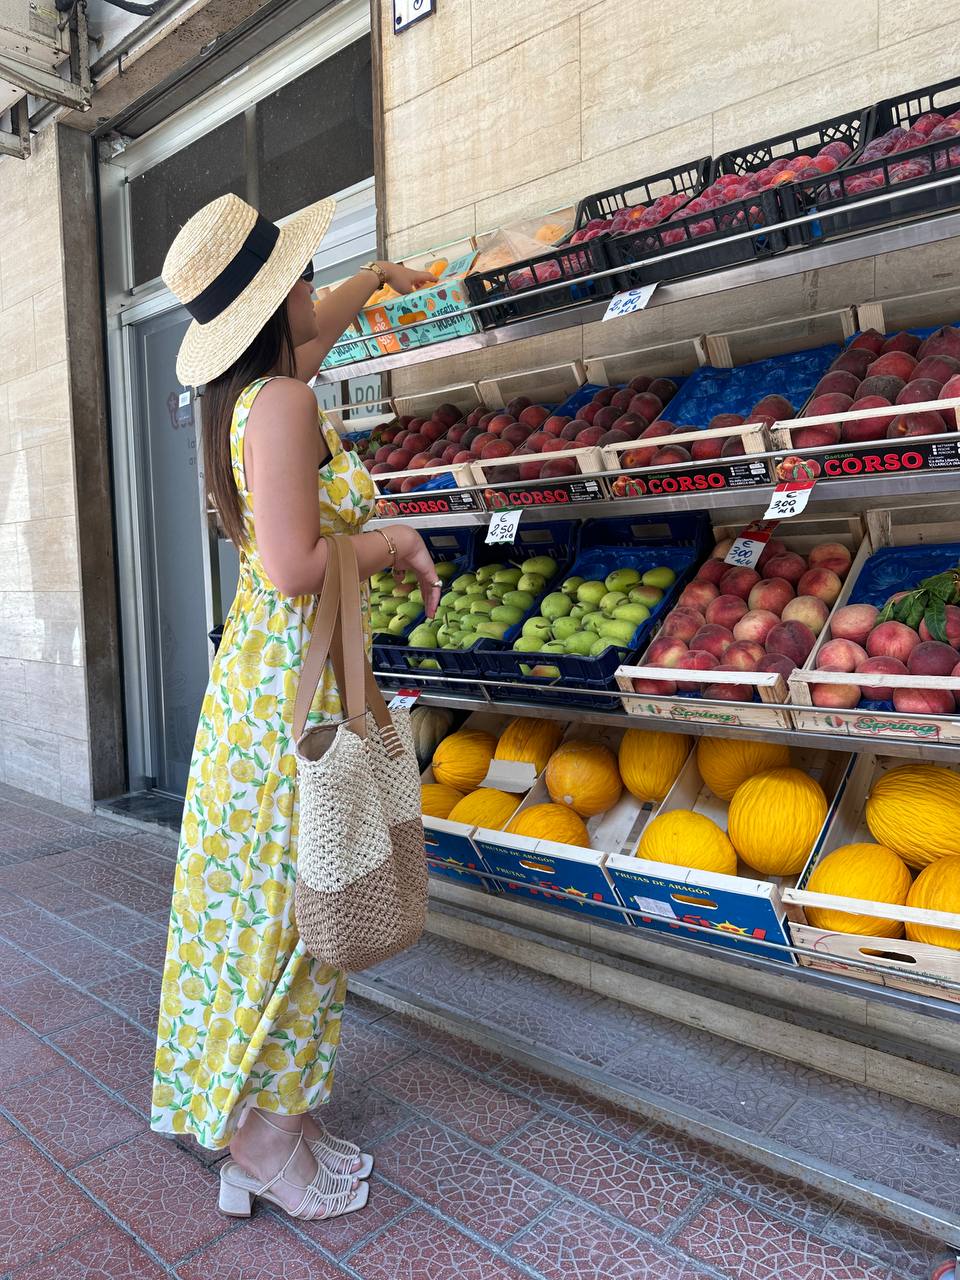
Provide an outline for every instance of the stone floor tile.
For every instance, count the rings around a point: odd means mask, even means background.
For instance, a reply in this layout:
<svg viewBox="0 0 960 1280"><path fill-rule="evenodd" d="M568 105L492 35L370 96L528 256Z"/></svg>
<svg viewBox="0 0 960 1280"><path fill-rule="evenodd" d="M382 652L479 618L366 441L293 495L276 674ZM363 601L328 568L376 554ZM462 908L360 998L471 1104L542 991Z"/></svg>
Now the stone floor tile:
<svg viewBox="0 0 960 1280"><path fill-rule="evenodd" d="M110 902L99 907L87 910L70 919L72 924L110 947L119 948L142 939L159 937L166 938L166 925L161 925L148 916Z"/></svg>
<svg viewBox="0 0 960 1280"><path fill-rule="evenodd" d="M0 986L0 1007L41 1035L47 1035L72 1025L101 1011L102 1007L95 1000L51 974L45 973L8 986Z"/></svg>
<svg viewBox="0 0 960 1280"><path fill-rule="evenodd" d="M26 979L48 974L48 970L37 958L30 955L18 944L0 942L0 990L3 986L15 984Z"/></svg>
<svg viewBox="0 0 960 1280"><path fill-rule="evenodd" d="M706 1280L707 1273L694 1262L665 1246L660 1246L628 1231L586 1207L565 1202L556 1206L508 1248L508 1253L549 1280Z"/></svg>
<svg viewBox="0 0 960 1280"><path fill-rule="evenodd" d="M540 1105L560 1111L567 1117L599 1130L624 1142L631 1141L645 1123L625 1109L591 1096L577 1088L547 1076L540 1075L532 1069L504 1059L503 1064L489 1073L489 1079L522 1093Z"/></svg>
<svg viewBox="0 0 960 1280"><path fill-rule="evenodd" d="M384 1095L375 1083L352 1080L348 1073L340 1071L338 1066L331 1100L316 1111L318 1117L334 1135L346 1138L362 1146L364 1150L375 1153L384 1137L411 1119L411 1112L403 1105Z"/></svg>
<svg viewBox="0 0 960 1280"><path fill-rule="evenodd" d="M166 929L162 929L159 933L125 943L117 942L116 949L129 956L141 964L157 973L162 973L166 954Z"/></svg>
<svg viewBox="0 0 960 1280"><path fill-rule="evenodd" d="M233 1230L176 1266L176 1275L182 1280L338 1280L348 1275L338 1266L328 1261L273 1216L259 1212L252 1220Z"/></svg>
<svg viewBox="0 0 960 1280"><path fill-rule="evenodd" d="M125 1016L153 1033L158 1020L161 989L161 980L153 970L137 968L97 985L91 985L88 989L89 994L119 1009Z"/></svg>
<svg viewBox="0 0 960 1280"><path fill-rule="evenodd" d="M25 1138L7 1142L3 1149L5 1194L0 1199L0 1272L4 1272L68 1241L86 1228L105 1221L102 1212Z"/></svg>
<svg viewBox="0 0 960 1280"><path fill-rule="evenodd" d="M677 1235L673 1243L688 1253L710 1265L732 1280L888 1280L889 1269L862 1258L851 1250L826 1243L799 1227L787 1223L760 1209L723 1197L711 1200Z"/></svg>
<svg viewBox="0 0 960 1280"><path fill-rule="evenodd" d="M503 1145L499 1153L559 1187L636 1227L641 1227L653 1234L661 1235L692 1205L702 1188L701 1182L652 1158L634 1153L612 1139L590 1133L550 1116Z"/></svg>
<svg viewBox="0 0 960 1280"><path fill-rule="evenodd" d="M0 1013L0 1085L6 1090L21 1081L46 1071L58 1069L63 1063L63 1058L47 1045L33 1032Z"/></svg>
<svg viewBox="0 0 960 1280"><path fill-rule="evenodd" d="M79 887L65 880L61 880L51 884L24 889L23 897L28 903L59 916L70 919L80 913L105 904L107 899L101 895Z"/></svg>
<svg viewBox="0 0 960 1280"><path fill-rule="evenodd" d="M130 972L136 967L131 958L89 938L85 937L33 952L36 957L57 974L85 989Z"/></svg>
<svg viewBox="0 0 960 1280"><path fill-rule="evenodd" d="M53 947L66 943L84 941L83 935L68 922L36 907L25 906L22 912L0 916L0 936L9 943L20 946L34 955L47 947Z"/></svg>
<svg viewBox="0 0 960 1280"><path fill-rule="evenodd" d="M57 1162L69 1168L132 1137L144 1129L144 1121L108 1094L85 1075L65 1063L59 1068L3 1091L3 1104L20 1126L45 1148Z"/></svg>
<svg viewBox="0 0 960 1280"><path fill-rule="evenodd" d="M910 1280L914 1277L926 1280L947 1255L947 1247L923 1233L891 1224L874 1216L840 1206L821 1233L830 1240L890 1266L897 1280Z"/></svg>
<svg viewBox="0 0 960 1280"><path fill-rule="evenodd" d="M380 1174L495 1244L502 1243L551 1204L557 1195L537 1180L515 1170L494 1155L475 1150L466 1141L456 1138L434 1125L413 1122L385 1142L378 1151L377 1166Z"/></svg>
<svg viewBox="0 0 960 1280"><path fill-rule="evenodd" d="M14 1271L10 1280L164 1280L168 1273L162 1268L127 1235L104 1217L96 1229L85 1231L62 1248Z"/></svg>
<svg viewBox="0 0 960 1280"><path fill-rule="evenodd" d="M418 1054L396 1065L376 1081L384 1093L406 1104L424 1116L459 1130L483 1145L496 1145L539 1114L539 1110L532 1102L508 1093L425 1054Z"/></svg>
<svg viewBox="0 0 960 1280"><path fill-rule="evenodd" d="M350 1266L365 1280L442 1280L521 1280L523 1273L508 1261L423 1210L416 1210L386 1229L350 1257Z"/></svg>
<svg viewBox="0 0 960 1280"><path fill-rule="evenodd" d="M117 1015L106 1013L99 1017L89 1018L79 1025L50 1037L51 1042L107 1087L118 1091L130 1088L135 1081L152 1077L156 1044L155 1038Z"/></svg>
<svg viewBox="0 0 960 1280"><path fill-rule="evenodd" d="M392 1013L378 1026L396 1032L414 1043L419 1048L423 1048L462 1067L481 1073L491 1071L508 1061L502 1056L437 1028L431 1027L409 1015Z"/></svg>
<svg viewBox="0 0 960 1280"><path fill-rule="evenodd" d="M343 1024L340 1046L337 1057L336 1070L340 1078L355 1084L376 1075L392 1066L415 1051L415 1046L380 1029L378 1025L371 1025L356 1021Z"/></svg>
<svg viewBox="0 0 960 1280"><path fill-rule="evenodd" d="M217 1239L229 1225L217 1208L218 1180L170 1141L153 1134L145 1134L79 1167L73 1176L109 1209L119 1222L170 1264Z"/></svg>

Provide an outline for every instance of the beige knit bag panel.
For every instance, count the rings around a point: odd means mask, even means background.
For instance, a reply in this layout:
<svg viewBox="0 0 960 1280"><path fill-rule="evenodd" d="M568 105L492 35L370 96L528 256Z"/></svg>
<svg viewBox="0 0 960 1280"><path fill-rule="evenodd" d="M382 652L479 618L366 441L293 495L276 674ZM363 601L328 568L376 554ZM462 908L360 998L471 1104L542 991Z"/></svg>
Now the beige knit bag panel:
<svg viewBox="0 0 960 1280"><path fill-rule="evenodd" d="M313 633L303 661L293 720L299 794L299 826L295 910L299 932L308 950L319 959L349 971L360 971L413 945L421 937L426 921L427 879L419 774L407 710L390 713L377 686L364 650L361 622L359 577L355 551L348 537L328 538L328 561ZM336 672L345 719L337 724L303 731L328 655Z"/></svg>

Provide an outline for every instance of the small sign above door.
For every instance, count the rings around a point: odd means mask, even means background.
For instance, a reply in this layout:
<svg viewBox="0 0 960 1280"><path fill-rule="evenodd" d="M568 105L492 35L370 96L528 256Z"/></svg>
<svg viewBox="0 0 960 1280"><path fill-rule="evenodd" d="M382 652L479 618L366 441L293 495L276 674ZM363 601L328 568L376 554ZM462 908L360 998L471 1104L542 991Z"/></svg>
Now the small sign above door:
<svg viewBox="0 0 960 1280"><path fill-rule="evenodd" d="M436 10L438 0L393 0L394 22L395 33L401 33L417 22L432 15Z"/></svg>

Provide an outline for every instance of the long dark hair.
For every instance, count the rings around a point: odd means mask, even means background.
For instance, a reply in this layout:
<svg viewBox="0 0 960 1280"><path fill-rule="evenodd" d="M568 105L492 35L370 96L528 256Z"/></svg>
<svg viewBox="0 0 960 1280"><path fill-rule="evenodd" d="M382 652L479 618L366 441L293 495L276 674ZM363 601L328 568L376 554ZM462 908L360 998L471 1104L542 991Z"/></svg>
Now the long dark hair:
<svg viewBox="0 0 960 1280"><path fill-rule="evenodd" d="M202 398L203 446L206 486L217 510L222 529L239 550L244 550L247 542L243 505L234 478L231 457L230 434L234 409L239 396L250 383L269 375L296 376L296 359L285 299L240 357L220 376L206 384Z"/></svg>

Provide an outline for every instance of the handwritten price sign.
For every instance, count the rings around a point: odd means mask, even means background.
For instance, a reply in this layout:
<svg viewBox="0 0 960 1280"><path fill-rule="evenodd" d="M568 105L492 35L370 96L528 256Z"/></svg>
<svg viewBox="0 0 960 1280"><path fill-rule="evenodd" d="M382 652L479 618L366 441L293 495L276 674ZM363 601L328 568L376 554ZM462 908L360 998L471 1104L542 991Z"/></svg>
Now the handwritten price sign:
<svg viewBox="0 0 960 1280"><path fill-rule="evenodd" d="M611 300L603 317L603 322L645 309L656 288L656 282L637 288L632 289L619 293Z"/></svg>
<svg viewBox="0 0 960 1280"><path fill-rule="evenodd" d="M485 544L514 544L517 529L523 509L505 509L495 513L491 518L485 539Z"/></svg>
<svg viewBox="0 0 960 1280"><path fill-rule="evenodd" d="M804 480L790 480L777 485L764 516L764 520L782 520L801 514L806 507L815 484L814 478Z"/></svg>
<svg viewBox="0 0 960 1280"><path fill-rule="evenodd" d="M770 537L778 521L754 521L744 528L735 540L730 550L724 558L724 563L743 568L754 568L758 562Z"/></svg>

